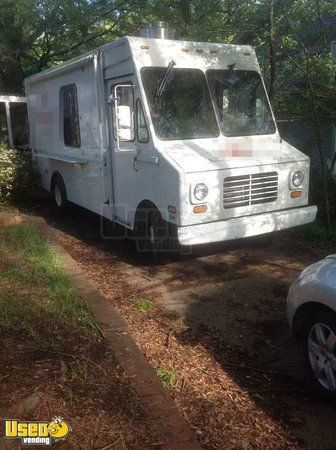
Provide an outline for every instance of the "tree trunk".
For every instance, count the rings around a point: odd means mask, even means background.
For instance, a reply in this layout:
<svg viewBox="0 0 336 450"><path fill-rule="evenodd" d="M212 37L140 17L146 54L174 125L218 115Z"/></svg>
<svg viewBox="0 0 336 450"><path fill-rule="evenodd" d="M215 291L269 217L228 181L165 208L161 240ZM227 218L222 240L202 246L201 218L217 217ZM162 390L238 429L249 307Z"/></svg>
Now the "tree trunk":
<svg viewBox="0 0 336 450"><path fill-rule="evenodd" d="M186 28L189 26L190 22L190 0L180 0L179 4L181 13L185 28Z"/></svg>
<svg viewBox="0 0 336 450"><path fill-rule="evenodd" d="M328 186L328 180L327 176L325 156L322 147L322 140L320 127L317 114L317 108L316 108L314 91L312 83L311 74L311 63L308 52L306 50L306 55L307 59L306 63L307 67L307 86L306 91L311 111L311 117L313 122L315 135L315 139L319 154L320 158L322 180L323 186L324 201L325 211L325 216L328 229L330 230L331 226L330 213L329 199Z"/></svg>

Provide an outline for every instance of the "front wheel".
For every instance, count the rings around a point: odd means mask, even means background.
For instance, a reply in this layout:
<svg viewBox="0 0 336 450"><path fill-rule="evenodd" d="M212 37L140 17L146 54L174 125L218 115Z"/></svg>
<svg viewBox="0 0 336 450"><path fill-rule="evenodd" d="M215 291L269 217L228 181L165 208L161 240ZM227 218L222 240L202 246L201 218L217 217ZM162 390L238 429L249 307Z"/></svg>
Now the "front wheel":
<svg viewBox="0 0 336 450"><path fill-rule="evenodd" d="M307 322L302 334L302 340L303 352L308 372L316 388L325 396L329 398L336 399L336 314L332 311L323 310L319 312Z"/></svg>
<svg viewBox="0 0 336 450"><path fill-rule="evenodd" d="M167 252L172 252L176 250L177 242L173 228L173 225L163 220L159 211L155 207L151 208L147 208L139 209L137 213L136 222L135 239L138 252L145 252L153 254Z"/></svg>

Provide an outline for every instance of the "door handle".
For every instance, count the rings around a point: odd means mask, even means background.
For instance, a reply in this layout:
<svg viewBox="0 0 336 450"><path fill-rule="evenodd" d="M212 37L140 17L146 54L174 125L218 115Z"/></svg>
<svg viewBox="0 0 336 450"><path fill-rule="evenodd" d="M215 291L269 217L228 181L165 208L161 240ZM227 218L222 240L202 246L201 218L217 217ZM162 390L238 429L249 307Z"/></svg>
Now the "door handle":
<svg viewBox="0 0 336 450"><path fill-rule="evenodd" d="M141 157L137 156L135 157L136 161L140 162L154 165L158 165L159 163L159 158L155 156L147 157Z"/></svg>
<svg viewBox="0 0 336 450"><path fill-rule="evenodd" d="M136 164L138 160L138 152L135 157L133 159L133 165L132 163L133 167L134 171L136 171L137 173L138 170L136 166Z"/></svg>

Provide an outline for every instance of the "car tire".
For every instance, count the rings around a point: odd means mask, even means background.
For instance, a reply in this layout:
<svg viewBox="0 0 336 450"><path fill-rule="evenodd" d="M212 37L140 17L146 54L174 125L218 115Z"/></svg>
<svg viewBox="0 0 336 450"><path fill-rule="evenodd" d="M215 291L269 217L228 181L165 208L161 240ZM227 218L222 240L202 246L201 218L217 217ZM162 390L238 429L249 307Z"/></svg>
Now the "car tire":
<svg viewBox="0 0 336 450"><path fill-rule="evenodd" d="M68 205L68 203L66 191L64 182L61 176L57 174L55 174L52 179L51 186L51 193L54 200L54 202L58 211L63 212L67 209Z"/></svg>
<svg viewBox="0 0 336 450"><path fill-rule="evenodd" d="M301 342L304 360L307 371L311 381L317 390L324 396L332 399L336 399L336 314L331 310L321 309L304 322L301 332Z"/></svg>
<svg viewBox="0 0 336 450"><path fill-rule="evenodd" d="M151 253L154 258L156 258L157 254L169 251L173 251L173 245L175 245L176 241L171 229L171 224L163 220L159 211L154 207L148 207L146 208L141 208L137 211L136 222L135 238L137 250L139 252Z"/></svg>

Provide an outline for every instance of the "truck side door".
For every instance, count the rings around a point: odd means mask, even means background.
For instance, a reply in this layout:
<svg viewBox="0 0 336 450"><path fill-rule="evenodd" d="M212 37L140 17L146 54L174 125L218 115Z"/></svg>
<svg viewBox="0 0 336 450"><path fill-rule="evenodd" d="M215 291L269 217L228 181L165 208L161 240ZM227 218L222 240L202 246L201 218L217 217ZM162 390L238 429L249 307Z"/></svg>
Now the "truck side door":
<svg viewBox="0 0 336 450"><path fill-rule="evenodd" d="M131 77L106 80L106 92L109 104L109 132L110 146L112 153L112 178L114 198L114 219L118 222L128 227L131 226L132 193L136 187L136 179L134 167L134 162L136 155L135 125L135 105L133 79Z"/></svg>

